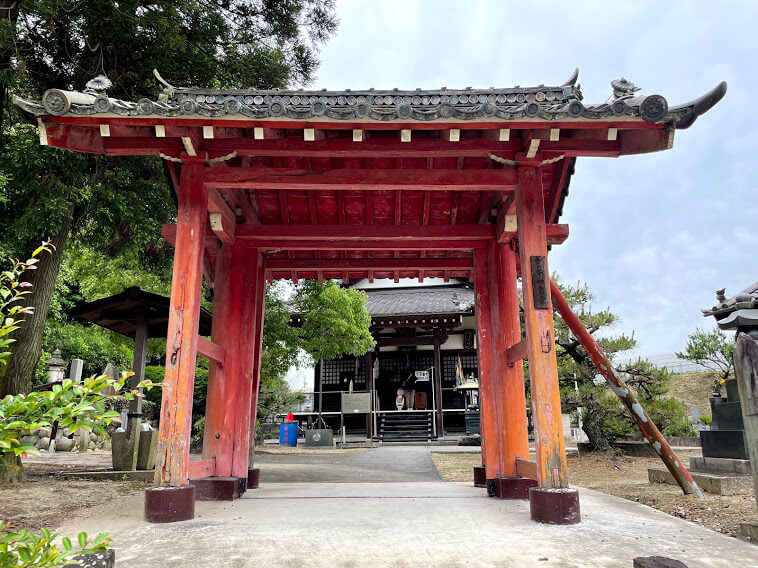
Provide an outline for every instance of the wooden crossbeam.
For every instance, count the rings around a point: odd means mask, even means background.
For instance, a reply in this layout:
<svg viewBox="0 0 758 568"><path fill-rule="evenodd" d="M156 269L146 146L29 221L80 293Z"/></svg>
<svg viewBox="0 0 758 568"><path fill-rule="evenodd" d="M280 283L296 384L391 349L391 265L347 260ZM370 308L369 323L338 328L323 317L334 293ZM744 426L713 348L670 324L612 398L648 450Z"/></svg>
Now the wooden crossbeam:
<svg viewBox="0 0 758 568"><path fill-rule="evenodd" d="M516 458L516 472L518 476L523 477L534 480L537 480L537 466L536 462L520 459L522 458Z"/></svg>
<svg viewBox="0 0 758 568"><path fill-rule="evenodd" d="M308 143L290 138L269 140L239 139L217 139L205 141L205 149L211 154L225 155L235 150L238 155L293 157L424 157L432 155L442 157L485 157L490 153L511 153L521 150L521 144L518 140L502 142L484 139L463 139L457 142L452 142L446 139L417 139L405 144L398 139L367 139L362 134L360 144L356 144L354 131L353 137L330 139Z"/></svg>
<svg viewBox="0 0 758 568"><path fill-rule="evenodd" d="M288 189L315 190L348 190L352 189L373 190L393 190L397 189L463 191L500 191L515 190L517 182L516 170L500 169L481 170L439 169L352 169L308 170L292 168L211 168L205 170L204 180L208 188L225 188L270 189L282 186Z"/></svg>
<svg viewBox="0 0 758 568"><path fill-rule="evenodd" d="M238 238L254 241L264 239L300 240L319 239L345 241L366 241L385 240L408 241L452 241L493 238L495 234L493 225L360 225L320 224L318 225L238 225L236 231Z"/></svg>
<svg viewBox="0 0 758 568"><path fill-rule="evenodd" d="M547 224L544 226L548 245L559 244L565 242L569 235L569 225L565 224ZM511 227L506 223L498 224L497 239L498 243L506 243L517 237L517 229Z"/></svg>
<svg viewBox="0 0 758 568"><path fill-rule="evenodd" d="M382 271L405 270L469 270L473 268L473 258L426 258L409 258L353 259L349 258L341 259L270 259L266 261L265 268L267 272L304 271L337 271L368 270Z"/></svg>
<svg viewBox="0 0 758 568"><path fill-rule="evenodd" d="M225 360L225 352L224 348L201 336L198 336L197 350L198 354L220 365L223 365Z"/></svg>
<svg viewBox="0 0 758 568"><path fill-rule="evenodd" d="M207 460L200 460L190 461L188 465L188 479L197 479L214 476L216 472L216 464L215 459L209 459Z"/></svg>
<svg viewBox="0 0 758 568"><path fill-rule="evenodd" d="M506 351L506 355L507 361L509 366L513 366L515 363L519 362L524 359L527 355L527 345L526 340L522 339L522 340L508 348Z"/></svg>

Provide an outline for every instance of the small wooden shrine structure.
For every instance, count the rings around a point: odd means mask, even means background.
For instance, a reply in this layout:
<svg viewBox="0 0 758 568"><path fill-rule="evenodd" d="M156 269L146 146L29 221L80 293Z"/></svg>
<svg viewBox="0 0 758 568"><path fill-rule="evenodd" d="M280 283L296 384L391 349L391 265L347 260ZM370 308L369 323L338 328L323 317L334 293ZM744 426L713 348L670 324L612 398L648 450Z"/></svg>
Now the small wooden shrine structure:
<svg viewBox="0 0 758 568"><path fill-rule="evenodd" d="M134 352L132 368L131 386L135 389L144 378L147 355L147 340L151 337L167 337L170 306L170 298L142 290L137 287L129 287L119 293L93 301L79 304L68 310L68 315L77 320L94 324L134 339ZM113 458L114 469L134 471L138 468L138 455L140 451L140 434L142 414L142 398L136 397L129 402L128 419L125 429L125 443L116 444L117 439L114 434ZM212 315L206 308L200 308L198 335L203 336L211 335ZM150 452L146 451L140 468L151 468ZM199 337L199 341L203 341L204 337ZM121 446L121 453L116 449Z"/></svg>
<svg viewBox="0 0 758 568"><path fill-rule="evenodd" d="M176 247L155 487L146 492L146 518L159 522L193 518L195 491L190 479L232 499L257 482L252 456L266 280L283 279L468 277L475 287L483 443L484 476L491 495L529 497L533 520L569 524L579 521L578 495L568 484L554 339L547 247L564 242L569 227L558 223L577 157L616 157L671 149L677 129L687 128L725 95L725 82L693 102L671 107L660 94L641 96L628 80L613 81L611 98L600 104L585 103L575 73L565 84L515 88L407 90L224 90L176 87L167 83L159 100L124 101L111 98L101 90L106 81L92 81L84 92L49 89L39 101L16 99L15 104L38 125L41 145L116 156L155 155L165 158L178 198L177 222L164 228L163 235ZM211 359L202 461L189 461L190 421L196 355ZM202 278L216 288L211 342L197 339ZM530 462L522 364L528 358L537 461ZM521 337L516 277L521 274L526 335Z"/></svg>

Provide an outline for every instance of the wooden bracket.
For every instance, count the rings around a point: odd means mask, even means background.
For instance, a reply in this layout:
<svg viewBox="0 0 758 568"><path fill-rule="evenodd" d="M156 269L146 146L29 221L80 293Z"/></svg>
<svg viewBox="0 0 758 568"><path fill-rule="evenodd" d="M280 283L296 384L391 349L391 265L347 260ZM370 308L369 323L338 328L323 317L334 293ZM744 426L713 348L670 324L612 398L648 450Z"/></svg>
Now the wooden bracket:
<svg viewBox="0 0 758 568"><path fill-rule="evenodd" d="M211 188L208 193L208 205L210 225L213 232L222 242L232 244L235 239L236 218L233 212L219 191Z"/></svg>
<svg viewBox="0 0 758 568"><path fill-rule="evenodd" d="M506 351L506 358L509 366L514 366L518 362L522 360L527 357L527 343L526 339L522 339L522 340L508 348Z"/></svg>
<svg viewBox="0 0 758 568"><path fill-rule="evenodd" d="M216 473L216 464L215 457L207 460L202 460L190 461L188 465L188 478L191 480L214 476Z"/></svg>
<svg viewBox="0 0 758 568"><path fill-rule="evenodd" d="M220 366L223 366L225 359L225 349L219 345L201 336L198 336L197 350L198 354L216 363Z"/></svg>
<svg viewBox="0 0 758 568"><path fill-rule="evenodd" d="M521 477L523 477L534 480L538 480L537 471L537 466L536 462L520 459L522 458L516 458L516 474Z"/></svg>

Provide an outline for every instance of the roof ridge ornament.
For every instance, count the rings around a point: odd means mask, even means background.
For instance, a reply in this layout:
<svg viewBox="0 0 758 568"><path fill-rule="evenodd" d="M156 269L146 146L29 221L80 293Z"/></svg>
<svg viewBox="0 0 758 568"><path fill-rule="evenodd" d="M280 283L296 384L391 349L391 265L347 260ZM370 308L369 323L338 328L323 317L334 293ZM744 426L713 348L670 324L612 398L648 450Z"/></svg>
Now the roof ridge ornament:
<svg viewBox="0 0 758 568"><path fill-rule="evenodd" d="M576 67L573 72L569 79L560 85L562 87L570 87L575 85L578 79L579 73L579 69L580 68Z"/></svg>
<svg viewBox="0 0 758 568"><path fill-rule="evenodd" d="M613 100L625 99L633 97L636 92L641 90L641 88L637 86L632 82L623 77L619 79L613 80L611 82L611 86L613 90Z"/></svg>
<svg viewBox="0 0 758 568"><path fill-rule="evenodd" d="M164 88L161 95L159 95L159 101L166 102L174 96L175 91L175 87L163 79L157 69L153 69L153 74L157 81L164 86Z"/></svg>
<svg viewBox="0 0 758 568"><path fill-rule="evenodd" d="M95 77L86 83L84 92L96 95L104 94L111 86L112 88L112 83L108 77L103 74L100 74Z"/></svg>

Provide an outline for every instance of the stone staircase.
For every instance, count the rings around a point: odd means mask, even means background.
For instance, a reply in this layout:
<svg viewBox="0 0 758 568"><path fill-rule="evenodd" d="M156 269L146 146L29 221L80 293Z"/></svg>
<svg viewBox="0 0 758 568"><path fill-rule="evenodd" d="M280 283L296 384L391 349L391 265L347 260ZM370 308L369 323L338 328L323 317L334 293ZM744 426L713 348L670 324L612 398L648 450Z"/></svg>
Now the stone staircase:
<svg viewBox="0 0 758 568"><path fill-rule="evenodd" d="M430 441L436 437L433 433L433 412L422 412L404 411L402 412L381 412L377 418L377 440L384 442L401 442Z"/></svg>

